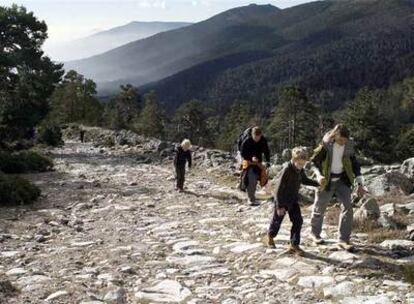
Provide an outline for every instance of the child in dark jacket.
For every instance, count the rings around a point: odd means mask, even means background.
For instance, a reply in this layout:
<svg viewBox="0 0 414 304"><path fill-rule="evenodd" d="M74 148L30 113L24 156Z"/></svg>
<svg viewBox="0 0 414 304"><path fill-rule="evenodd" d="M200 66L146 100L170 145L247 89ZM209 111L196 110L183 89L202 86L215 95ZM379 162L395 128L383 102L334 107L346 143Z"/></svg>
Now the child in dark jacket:
<svg viewBox="0 0 414 304"><path fill-rule="evenodd" d="M183 140L183 141L179 147L177 147L175 156L174 160L174 164L176 172L176 190L180 192L182 192L184 188L186 163L188 162L188 166L190 170L192 164L192 160L190 148L191 148L191 144L190 140L187 139Z"/></svg>
<svg viewBox="0 0 414 304"><path fill-rule="evenodd" d="M305 147L297 147L292 150L292 158L290 162L285 163L284 167L278 177L277 182L274 200L275 205L273 218L271 222L266 241L268 247L275 248L274 238L276 237L286 213L288 213L292 224L290 241L291 243L288 251L302 256L304 252L300 247L300 236L303 220L299 203L299 191L301 184L317 187L320 185L317 182L310 179L306 176L303 168L309 160L309 155Z"/></svg>

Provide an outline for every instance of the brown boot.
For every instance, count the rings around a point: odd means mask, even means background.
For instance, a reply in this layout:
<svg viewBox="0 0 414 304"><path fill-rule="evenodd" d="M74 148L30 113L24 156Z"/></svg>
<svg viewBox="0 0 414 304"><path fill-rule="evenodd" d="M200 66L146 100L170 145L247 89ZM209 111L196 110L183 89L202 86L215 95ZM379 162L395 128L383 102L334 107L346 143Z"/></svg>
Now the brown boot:
<svg viewBox="0 0 414 304"><path fill-rule="evenodd" d="M344 241L340 240L337 244L337 247L339 250L343 250L351 252L355 249L353 245L348 241Z"/></svg>
<svg viewBox="0 0 414 304"><path fill-rule="evenodd" d="M291 244L289 247L288 252L291 253L295 254L299 256L304 256L306 254L305 251L304 251L299 247L301 246Z"/></svg>
<svg viewBox="0 0 414 304"><path fill-rule="evenodd" d="M272 238L269 234L267 236L266 234L265 241L265 245L269 248L274 249L276 248L274 240L273 236Z"/></svg>

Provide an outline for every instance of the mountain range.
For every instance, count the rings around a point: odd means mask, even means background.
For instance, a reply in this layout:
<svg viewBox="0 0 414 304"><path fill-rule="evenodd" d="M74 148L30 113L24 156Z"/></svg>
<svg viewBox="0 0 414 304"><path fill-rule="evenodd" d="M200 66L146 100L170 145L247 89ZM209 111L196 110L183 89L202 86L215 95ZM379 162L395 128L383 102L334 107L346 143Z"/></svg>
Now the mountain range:
<svg viewBox="0 0 414 304"><path fill-rule="evenodd" d="M142 22L134 21L122 26L116 27L105 31L101 31L87 37L77 40L48 46L48 53L54 60L67 61L84 58L100 54L128 43L149 37L161 32L163 32L190 25L192 23L178 22Z"/></svg>
<svg viewBox="0 0 414 304"><path fill-rule="evenodd" d="M235 100L245 100L264 105L271 104L277 97L278 88L288 83L299 82L305 87L312 98L328 110L338 109L346 101L352 98L356 91L364 86L385 87L412 75L414 64L414 39L413 28L414 0L327 0L313 2L281 10L271 5L250 5L229 10L199 23L161 33L128 44L96 56L66 63L66 68L73 68L98 82L101 94L114 94L120 84L129 83L140 87L143 93L154 89L169 111L190 99L197 98L208 104L219 107L230 104Z"/></svg>

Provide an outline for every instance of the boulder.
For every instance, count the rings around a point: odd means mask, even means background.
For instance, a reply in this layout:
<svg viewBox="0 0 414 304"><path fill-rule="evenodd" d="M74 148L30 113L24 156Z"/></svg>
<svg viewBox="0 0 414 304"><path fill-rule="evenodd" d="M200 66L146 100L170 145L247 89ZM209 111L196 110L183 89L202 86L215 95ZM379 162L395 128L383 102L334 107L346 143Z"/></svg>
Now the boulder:
<svg viewBox="0 0 414 304"><path fill-rule="evenodd" d="M125 289L121 288L117 288L117 289L107 292L104 298L105 303L112 304L125 304L126 302L126 293Z"/></svg>
<svg viewBox="0 0 414 304"><path fill-rule="evenodd" d="M394 203L391 203L383 205L380 208L381 213L386 214L389 216L393 216L396 212L396 205Z"/></svg>
<svg viewBox="0 0 414 304"><path fill-rule="evenodd" d="M373 159L366 157L358 156L357 159L361 166L371 166L375 163Z"/></svg>
<svg viewBox="0 0 414 304"><path fill-rule="evenodd" d="M400 172L403 174L413 182L414 182L414 157L412 158L410 158L404 161L402 165L401 164Z"/></svg>
<svg viewBox="0 0 414 304"><path fill-rule="evenodd" d="M136 293L135 296L138 300L142 300L152 302L158 302L181 303L187 299L191 295L191 291L187 288L183 287L179 282L171 280L165 280L152 287L144 289L141 291Z"/></svg>
<svg viewBox="0 0 414 304"><path fill-rule="evenodd" d="M282 153L282 154L281 158L283 162L290 161L291 159L292 153L291 155L291 150L289 149L284 149Z"/></svg>
<svg viewBox="0 0 414 304"><path fill-rule="evenodd" d="M407 229L409 235L409 239L412 241L414 241L414 224L412 224L408 226Z"/></svg>
<svg viewBox="0 0 414 304"><path fill-rule="evenodd" d="M364 175L369 174L378 175L386 173L386 168L384 166L378 165L374 165L376 166L366 167L361 169L361 170Z"/></svg>
<svg viewBox="0 0 414 304"><path fill-rule="evenodd" d="M312 204L314 203L315 195L315 188L306 186L304 187L302 186L299 191L300 199L303 202L308 204Z"/></svg>
<svg viewBox="0 0 414 304"><path fill-rule="evenodd" d="M396 230L400 228L398 224L398 223L394 222L396 221L391 217L386 214L381 214L380 218L378 220L379 225L387 229L391 229Z"/></svg>
<svg viewBox="0 0 414 304"><path fill-rule="evenodd" d="M373 179L366 184L371 194L375 196L382 196L388 193L395 192L402 193L406 195L410 194L414 188L413 183L403 174L399 172L388 172Z"/></svg>
<svg viewBox="0 0 414 304"><path fill-rule="evenodd" d="M281 170L282 170L283 166L284 165L273 165L269 168L268 173L270 178L272 178L276 177Z"/></svg>
<svg viewBox="0 0 414 304"><path fill-rule="evenodd" d="M381 214L380 209L379 207L376 199L368 196L368 197L363 198L361 201L362 205L361 206L355 213L354 217L355 221L360 222L360 223L369 220L378 220Z"/></svg>

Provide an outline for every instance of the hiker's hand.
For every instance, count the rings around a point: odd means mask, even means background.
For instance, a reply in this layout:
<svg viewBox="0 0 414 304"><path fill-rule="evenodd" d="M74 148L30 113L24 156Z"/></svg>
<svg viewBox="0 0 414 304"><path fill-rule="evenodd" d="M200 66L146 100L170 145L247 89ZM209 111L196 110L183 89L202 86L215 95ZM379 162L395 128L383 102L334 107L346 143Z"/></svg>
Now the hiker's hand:
<svg viewBox="0 0 414 304"><path fill-rule="evenodd" d="M359 198L361 198L366 194L368 193L367 189L364 187L365 186L359 185L357 190L357 194Z"/></svg>
<svg viewBox="0 0 414 304"><path fill-rule="evenodd" d="M339 125L336 125L335 127L326 133L323 139L323 141L329 143L327 142L332 142L338 133L339 131Z"/></svg>
<svg viewBox="0 0 414 304"><path fill-rule="evenodd" d="M320 176L318 179L318 183L319 183L321 190L323 187L324 189L327 183L327 181L325 177L324 176Z"/></svg>
<svg viewBox="0 0 414 304"><path fill-rule="evenodd" d="M277 215L280 217L284 216L286 213L286 212L285 208L277 208Z"/></svg>
<svg viewBox="0 0 414 304"><path fill-rule="evenodd" d="M257 157L253 157L252 160L254 162L258 162L258 158Z"/></svg>

